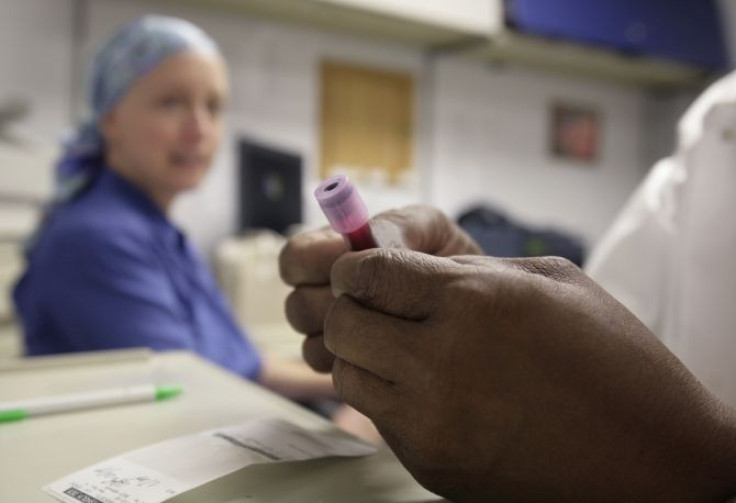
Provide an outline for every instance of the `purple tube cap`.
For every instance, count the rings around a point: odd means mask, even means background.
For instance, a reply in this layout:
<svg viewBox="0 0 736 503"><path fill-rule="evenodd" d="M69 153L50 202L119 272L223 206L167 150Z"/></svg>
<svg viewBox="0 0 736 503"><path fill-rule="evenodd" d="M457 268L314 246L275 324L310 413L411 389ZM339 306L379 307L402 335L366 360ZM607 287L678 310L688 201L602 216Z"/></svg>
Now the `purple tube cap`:
<svg viewBox="0 0 736 503"><path fill-rule="evenodd" d="M369 216L367 208L359 194L348 178L344 175L335 175L320 183L314 193L317 200L333 229L341 234L351 233L359 229L368 222Z"/></svg>

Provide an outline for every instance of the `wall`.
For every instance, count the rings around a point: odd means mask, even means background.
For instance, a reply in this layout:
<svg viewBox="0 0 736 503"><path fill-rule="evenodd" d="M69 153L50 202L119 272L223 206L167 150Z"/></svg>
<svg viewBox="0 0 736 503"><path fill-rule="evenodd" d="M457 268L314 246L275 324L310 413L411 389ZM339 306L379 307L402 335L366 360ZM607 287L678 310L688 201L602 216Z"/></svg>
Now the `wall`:
<svg viewBox="0 0 736 503"><path fill-rule="evenodd" d="M513 215L531 224L556 226L574 232L590 243L599 237L613 218L625 199L642 177L640 147L644 134L641 124L642 94L633 90L558 78L518 70L498 69L452 60L441 63L436 70L437 93L435 118L434 173L432 184L432 202L455 215L471 202L487 201L506 209ZM599 109L603 122L603 134L599 161L593 166L555 159L549 156L549 105L558 100L592 105Z"/></svg>
<svg viewBox="0 0 736 503"><path fill-rule="evenodd" d="M703 86L674 92L652 94L645 99L644 116L644 126L646 130L646 141L643 145L643 158L647 167L651 166L660 159L670 155L676 150L677 142L677 125L680 119L692 103L707 86Z"/></svg>
<svg viewBox="0 0 736 503"><path fill-rule="evenodd" d="M52 142L57 139L61 130L68 125L71 92L72 36L72 0L0 0L0 66L3 70L0 79L0 103L9 97L16 96L33 100L33 108L25 126L42 140Z"/></svg>
<svg viewBox="0 0 736 503"><path fill-rule="evenodd" d="M63 129L67 127L71 101L72 26L71 21L71 0L0 0L0 74L0 107L9 100L26 102L31 106L27 118L2 133L13 135L14 143L0 140L0 240L12 240L24 235L34 226L39 213L38 208L26 202L47 197L51 189L51 161L56 155L55 145Z"/></svg>
<svg viewBox="0 0 736 503"><path fill-rule="evenodd" d="M419 2L408 2L404 0L319 0L324 2L372 11L413 20L418 19L425 23L443 26L450 26L462 31L483 36L490 32L498 30L503 24L503 9L500 2L496 0L454 0L450 2L443 0L423 0Z"/></svg>
<svg viewBox="0 0 736 503"><path fill-rule="evenodd" d="M417 176L403 187L387 189L377 182L364 181L366 198L374 211L419 200L436 204L453 215L471 202L485 200L505 206L512 214L532 224L557 226L573 231L590 243L600 236L645 171L641 145L645 132L642 118L644 98L638 91L517 71L490 69L483 65L444 59L432 64L418 51L341 35L325 33L248 18L181 7L174 3L110 0L88 0L86 56L119 25L149 11L185 16L200 25L218 40L230 64L233 92L228 132L231 138L246 135L305 155L307 222L312 225L323 222L309 194L317 182L319 118L318 64L324 57L410 72L417 77L418 155ZM555 161L547 156L547 106L553 100L567 98L599 104L605 117L605 139L601 164L591 169ZM234 158L232 140L222 153L209 179L197 192L185 197L175 209L176 218L205 249L235 229L236 197ZM77 78L69 75L69 53L54 57L55 63L45 69L64 85L38 82L39 109L48 115L38 126L45 136L69 122L70 85ZM53 46L66 51L71 47L71 34L63 32ZM31 0L35 6L57 5L60 0ZM9 68L26 68L25 58L16 57ZM30 5L27 0L0 0L5 5ZM24 18L14 24L30 22Z"/></svg>

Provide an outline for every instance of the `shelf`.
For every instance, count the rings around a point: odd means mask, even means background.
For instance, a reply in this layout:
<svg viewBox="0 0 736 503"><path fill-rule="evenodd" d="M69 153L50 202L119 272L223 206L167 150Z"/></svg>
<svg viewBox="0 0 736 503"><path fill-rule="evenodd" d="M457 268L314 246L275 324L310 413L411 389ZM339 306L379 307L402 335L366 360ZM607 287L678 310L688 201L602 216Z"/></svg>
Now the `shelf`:
<svg viewBox="0 0 736 503"><path fill-rule="evenodd" d="M569 42L541 38L506 30L488 41L463 50L462 55L478 60L501 65L505 64L525 67L545 71L550 73L599 80L613 83L657 89L697 85L709 80L709 73L692 66L660 60L625 55L613 51L586 46Z"/></svg>
<svg viewBox="0 0 736 503"><path fill-rule="evenodd" d="M351 34L421 48L427 48L452 44L473 37L486 37L502 23L502 11L499 4L485 0L464 0L460 3L468 4L468 12L463 16L453 15L442 19L440 5L446 4L446 0L426 0L435 6L422 15L410 13L412 9L400 6L406 2L383 0L372 2L364 0L176 0L176 2L213 10L222 10L236 14L246 14L281 22L286 22L328 31L347 32ZM487 18L474 22L470 20L476 12L487 14ZM413 10L421 9L415 6Z"/></svg>
<svg viewBox="0 0 736 503"><path fill-rule="evenodd" d="M677 63L627 55L610 50L523 34L503 26L503 3L499 0L465 0L449 3L445 0L425 0L426 4L394 0L176 0L174 1L204 8L248 15L330 31L342 32L386 42L401 44L436 53L450 54L493 64L526 67L551 73L655 89L692 86L706 82L711 75L699 68ZM446 5L466 8L462 14L441 16ZM472 22L472 13L479 14L480 21Z"/></svg>

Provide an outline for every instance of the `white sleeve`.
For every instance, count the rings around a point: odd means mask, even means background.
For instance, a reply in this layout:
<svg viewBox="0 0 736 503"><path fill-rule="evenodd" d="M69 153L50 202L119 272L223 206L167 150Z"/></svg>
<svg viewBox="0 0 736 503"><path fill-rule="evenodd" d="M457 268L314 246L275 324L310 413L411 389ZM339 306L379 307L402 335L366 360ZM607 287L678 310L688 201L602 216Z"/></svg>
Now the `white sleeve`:
<svg viewBox="0 0 736 503"><path fill-rule="evenodd" d="M594 249L586 264L586 272L641 320L659 337L663 337L662 329L669 268L672 260L672 245L677 236L676 214L677 210L677 188L684 174L678 158L667 158L656 164L646 178L633 194L607 233Z"/></svg>

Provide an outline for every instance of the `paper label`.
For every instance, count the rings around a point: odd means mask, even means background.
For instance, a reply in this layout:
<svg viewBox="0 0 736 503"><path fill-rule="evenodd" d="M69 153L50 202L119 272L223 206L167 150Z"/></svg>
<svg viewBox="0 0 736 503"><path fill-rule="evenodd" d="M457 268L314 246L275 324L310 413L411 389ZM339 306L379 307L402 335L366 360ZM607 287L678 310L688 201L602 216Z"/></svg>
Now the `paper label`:
<svg viewBox="0 0 736 503"><path fill-rule="evenodd" d="M377 246L380 248L405 248L405 246L400 228L392 222L380 219L371 221L370 225L373 236Z"/></svg>
<svg viewBox="0 0 736 503"><path fill-rule="evenodd" d="M159 503L204 484L250 465L314 459L333 456L344 457L366 456L377 451L374 447L345 435L310 431L280 419L264 418L250 421L242 425L216 429L172 439L126 453L81 470L45 486L43 490L60 501L70 503Z"/></svg>

